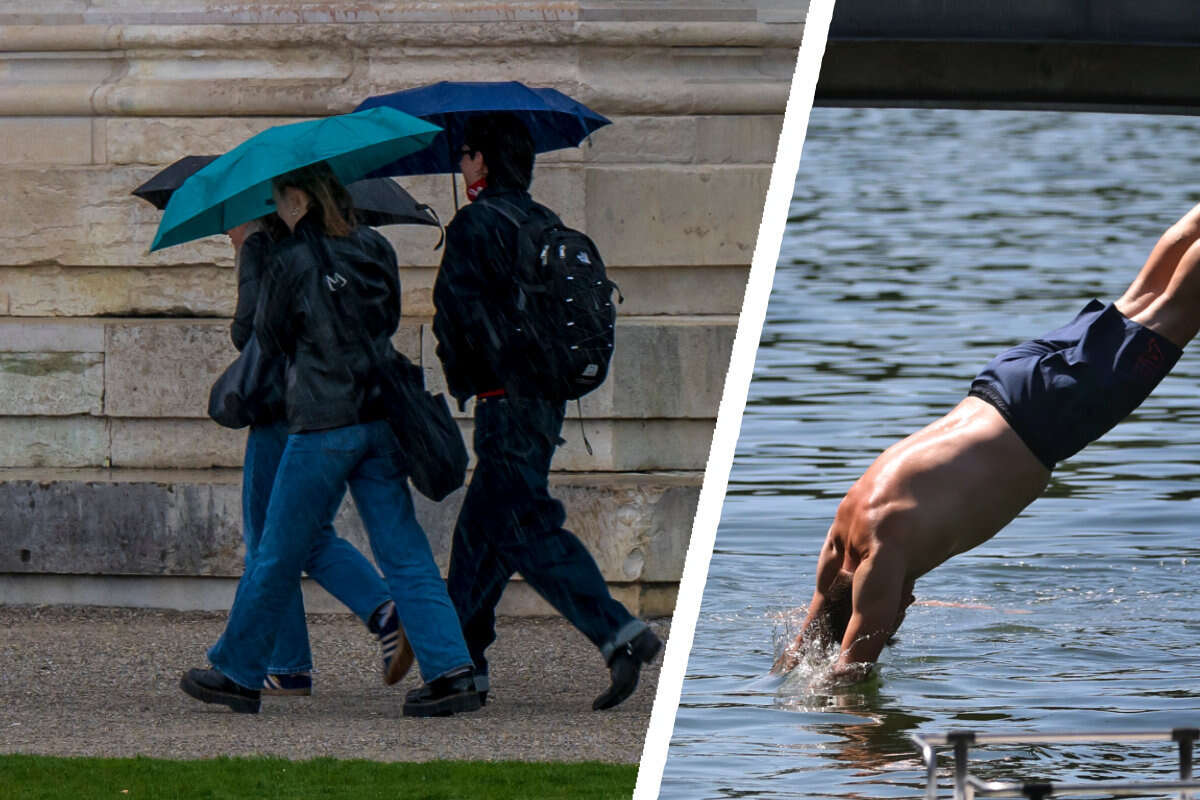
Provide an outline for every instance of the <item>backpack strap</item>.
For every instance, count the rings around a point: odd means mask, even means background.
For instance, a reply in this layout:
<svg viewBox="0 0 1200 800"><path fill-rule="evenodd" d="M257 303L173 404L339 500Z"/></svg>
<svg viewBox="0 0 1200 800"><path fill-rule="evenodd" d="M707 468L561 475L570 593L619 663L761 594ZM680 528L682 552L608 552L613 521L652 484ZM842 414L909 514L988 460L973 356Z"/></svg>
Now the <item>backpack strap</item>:
<svg viewBox="0 0 1200 800"><path fill-rule="evenodd" d="M523 222L528 218L528 214L509 202L493 198L482 197L476 200L475 203L492 209L496 211L515 226L519 229Z"/></svg>
<svg viewBox="0 0 1200 800"><path fill-rule="evenodd" d="M532 215L529 211L524 211L509 201L494 197L481 197L473 203L493 209L519 229L528 223ZM534 201L531 210L538 210L547 218L543 227L562 224L561 219L552 210Z"/></svg>
<svg viewBox="0 0 1200 800"><path fill-rule="evenodd" d="M522 239L528 240L531 250L525 251L529 258L535 258L537 254L538 241L545 230L556 225L561 225L561 221L554 213L544 206L534 203L533 208L542 210L548 218L544 223L531 220L531 214L508 201L492 197L481 197L473 202L477 205L482 205L495 211L516 228L516 252L511 254L512 276L517 283L521 291L527 294L542 291L537 285L536 275L532 272L533 267L522 259Z"/></svg>

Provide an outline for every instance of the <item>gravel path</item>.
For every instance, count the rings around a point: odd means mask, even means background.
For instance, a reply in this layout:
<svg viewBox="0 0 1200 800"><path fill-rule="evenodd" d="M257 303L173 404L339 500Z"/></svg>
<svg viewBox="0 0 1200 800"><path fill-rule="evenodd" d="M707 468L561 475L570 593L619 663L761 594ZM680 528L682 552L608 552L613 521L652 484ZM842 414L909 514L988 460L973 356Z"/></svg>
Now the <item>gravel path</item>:
<svg viewBox="0 0 1200 800"><path fill-rule="evenodd" d="M308 618L316 672L312 698L265 697L260 715L235 715L223 707L202 705L178 690L179 676L189 667L206 665L204 652L224 628L225 614L106 608L0 607L0 752L119 757L139 755L178 759L264 754L296 759L327 757L416 762L433 759L639 762L660 665L646 667L636 694L613 711L591 712L591 700L608 686L608 673L598 652L566 622L557 618L501 618L497 641L489 651L492 685L488 705L479 712L440 719L402 718L403 692L419 683L415 670L394 688L381 684L374 639L352 615L318 615ZM665 640L667 621L658 619L652 626Z"/></svg>

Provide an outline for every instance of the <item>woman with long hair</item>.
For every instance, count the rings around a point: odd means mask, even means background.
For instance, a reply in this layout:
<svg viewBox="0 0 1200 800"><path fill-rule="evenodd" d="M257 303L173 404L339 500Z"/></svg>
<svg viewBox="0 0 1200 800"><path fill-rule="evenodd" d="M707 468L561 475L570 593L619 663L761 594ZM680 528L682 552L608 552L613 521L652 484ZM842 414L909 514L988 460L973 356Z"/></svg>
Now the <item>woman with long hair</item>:
<svg viewBox="0 0 1200 800"><path fill-rule="evenodd" d="M387 357L400 316L400 288L396 256L388 241L369 227L355 225L348 194L326 165L321 163L283 175L274 181L276 212L292 233L274 249L253 324L265 353L283 353L287 362L286 409L289 433L272 488L257 558L241 580L224 634L208 653L212 669L187 671L180 687L197 700L227 705L236 712L256 713L281 618L316 538L335 514L348 485L366 527L375 559L388 584L399 618L413 647L425 684L405 698L405 716L446 715L480 708L472 666L455 613L424 533L416 519L399 446L381 407L375 365Z"/></svg>
<svg viewBox="0 0 1200 800"><path fill-rule="evenodd" d="M357 548L337 535L331 520L316 536L303 570L362 620L381 644L384 683L395 684L412 663L412 652L406 642L384 580ZM258 555L270 494L289 433L283 401L284 383L283 357L277 357L266 375L277 385L249 428L243 463L242 488L242 510L245 569L250 570ZM273 213L227 231L234 248L238 285L235 315L230 326L233 345L241 352L255 335L253 323L263 277L276 243L290 235L290 229ZM312 694L312 658L301 590L298 582L279 621L279 630L262 687L264 695L305 696Z"/></svg>

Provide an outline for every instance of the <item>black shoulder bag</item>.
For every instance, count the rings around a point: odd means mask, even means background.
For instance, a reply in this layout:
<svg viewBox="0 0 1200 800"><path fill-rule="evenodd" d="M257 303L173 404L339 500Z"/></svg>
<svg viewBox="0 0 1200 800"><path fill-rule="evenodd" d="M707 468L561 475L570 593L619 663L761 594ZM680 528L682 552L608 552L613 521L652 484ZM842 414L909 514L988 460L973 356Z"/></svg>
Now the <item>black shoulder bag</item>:
<svg viewBox="0 0 1200 800"><path fill-rule="evenodd" d="M213 384L209 395L208 415L221 426L235 429L275 421L283 417L284 411L283 380L283 357L269 357L264 354L255 332L249 339L238 356Z"/></svg>
<svg viewBox="0 0 1200 800"><path fill-rule="evenodd" d="M372 347L371 354L388 422L401 447L412 484L421 494L435 501L440 501L465 483L468 454L459 428L452 415L444 394L433 395L425 389L422 369L392 347L387 361L381 360Z"/></svg>

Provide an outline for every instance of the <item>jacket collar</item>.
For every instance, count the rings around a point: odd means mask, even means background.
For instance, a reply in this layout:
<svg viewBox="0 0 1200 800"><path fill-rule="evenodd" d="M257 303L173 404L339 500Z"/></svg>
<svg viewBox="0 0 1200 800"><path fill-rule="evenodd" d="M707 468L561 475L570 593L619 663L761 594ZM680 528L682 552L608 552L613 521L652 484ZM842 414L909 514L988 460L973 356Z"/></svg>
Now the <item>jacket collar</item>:
<svg viewBox="0 0 1200 800"><path fill-rule="evenodd" d="M502 187L486 186L477 198L501 197L508 196L528 196L528 191L522 189Z"/></svg>
<svg viewBox="0 0 1200 800"><path fill-rule="evenodd" d="M319 218L319 210L315 208L310 208L301 219L297 221L296 225L292 233L296 238L304 238L314 236L320 236L323 232L323 226Z"/></svg>

